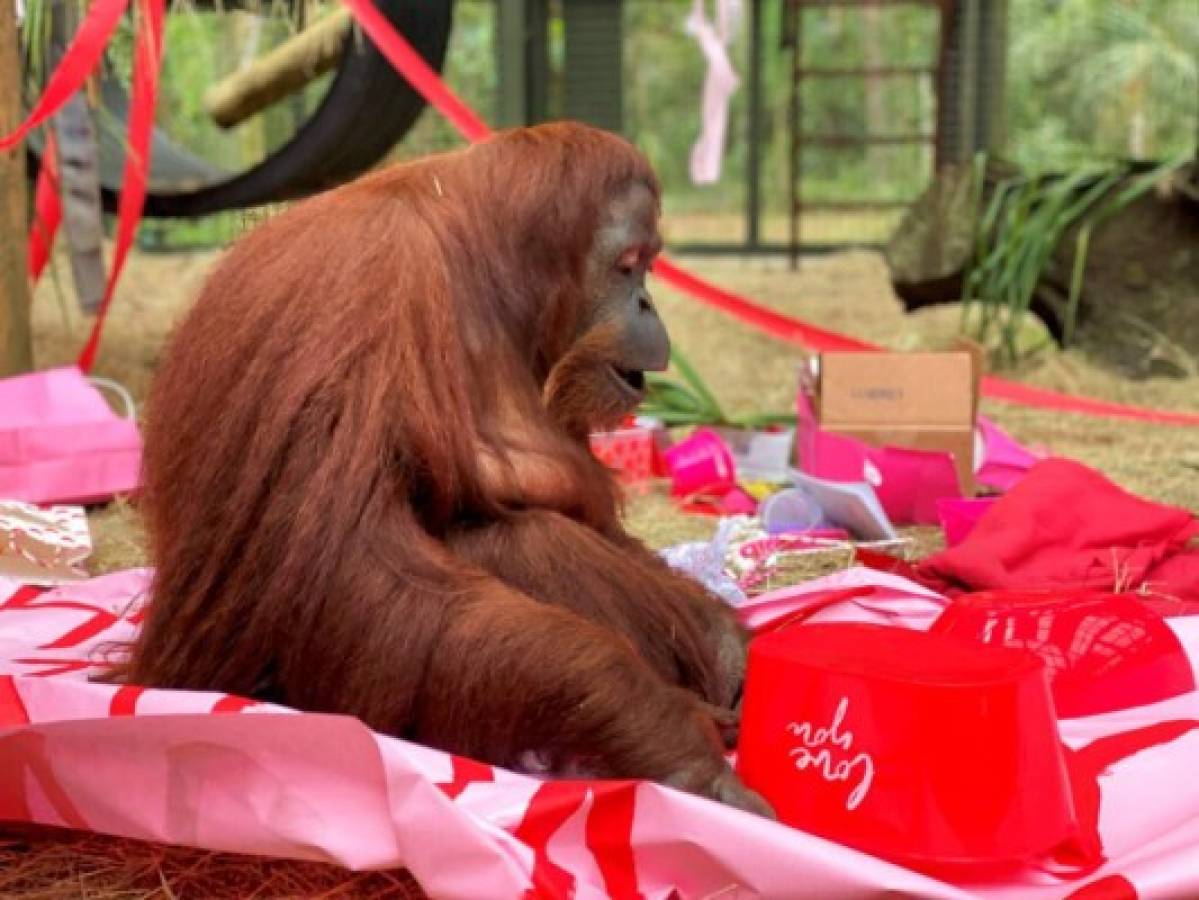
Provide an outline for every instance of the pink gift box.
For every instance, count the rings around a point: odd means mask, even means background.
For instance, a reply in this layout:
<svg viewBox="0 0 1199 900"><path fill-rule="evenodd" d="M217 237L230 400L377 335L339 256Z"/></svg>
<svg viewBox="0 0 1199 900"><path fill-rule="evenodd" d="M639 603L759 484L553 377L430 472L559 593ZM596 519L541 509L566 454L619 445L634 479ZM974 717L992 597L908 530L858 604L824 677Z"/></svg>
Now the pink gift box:
<svg viewBox="0 0 1199 900"><path fill-rule="evenodd" d="M73 365L0 380L0 497L34 503L86 503L107 500L117 494L132 492L140 486L141 440L135 420L116 415L95 386Z"/></svg>

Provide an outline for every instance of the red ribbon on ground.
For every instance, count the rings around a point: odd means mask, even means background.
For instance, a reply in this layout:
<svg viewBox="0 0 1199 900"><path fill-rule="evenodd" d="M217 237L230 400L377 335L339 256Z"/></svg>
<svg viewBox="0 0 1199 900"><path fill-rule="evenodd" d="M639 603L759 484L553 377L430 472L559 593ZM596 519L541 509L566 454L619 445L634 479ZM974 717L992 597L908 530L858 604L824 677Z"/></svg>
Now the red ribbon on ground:
<svg viewBox="0 0 1199 900"><path fill-rule="evenodd" d="M61 222L62 214L56 145L53 133L48 133L36 184L34 199L34 221L29 232L27 258L27 271L30 281L36 284L48 263L56 234Z"/></svg>
<svg viewBox="0 0 1199 900"><path fill-rule="evenodd" d="M654 273L676 289L773 337L817 351L876 351L884 348L839 333L819 328L803 321L757 304L746 298L712 284L660 257L654 265ZM1081 397L1025 384L993 376L983 377L981 388L983 395L991 399L1026 407L1102 417L1134 420L1161 424L1199 426L1199 414L1152 409Z"/></svg>
<svg viewBox="0 0 1199 900"><path fill-rule="evenodd" d="M776 338L820 351L865 351L881 349L876 346L854 338L821 328L755 303L749 299L719 287L683 269L664 257L657 257L653 269L654 274L676 289L757 329Z"/></svg>
<svg viewBox="0 0 1199 900"><path fill-rule="evenodd" d="M745 297L720 288L661 257L654 264L654 273L677 289L771 336L815 350L876 350L881 348L849 336L821 328L763 306ZM427 101L449 119L466 139L474 143L491 135L491 129L452 92L403 37L375 8L371 0L343 0L371 39L392 64ZM1164 424L1199 426L1199 413L1172 412L1090 399L1034 387L995 377L983 379L982 392L989 398L1027 407Z"/></svg>
<svg viewBox="0 0 1199 900"><path fill-rule="evenodd" d="M1098 400L1036 387L988 375L982 379L982 392L984 396L996 400L1026 407L1082 414L1097 417L1122 419L1169 425L1199 426L1199 414L1155 409Z"/></svg>

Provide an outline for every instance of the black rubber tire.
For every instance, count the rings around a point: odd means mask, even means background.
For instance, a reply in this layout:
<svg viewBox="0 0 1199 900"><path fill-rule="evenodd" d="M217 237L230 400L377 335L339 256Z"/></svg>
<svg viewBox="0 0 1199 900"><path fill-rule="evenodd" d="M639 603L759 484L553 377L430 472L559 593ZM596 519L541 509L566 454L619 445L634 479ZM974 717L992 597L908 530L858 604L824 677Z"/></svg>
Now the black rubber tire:
<svg viewBox="0 0 1199 900"><path fill-rule="evenodd" d="M147 217L193 217L298 198L344 183L381 160L412 126L426 104L364 35L350 34L346 51L325 97L315 111L290 140L250 169L213 183L176 191L159 188L149 190L143 212ZM442 70L452 24L453 0L375 0L377 7L437 72ZM120 184L102 182L103 205L107 211L116 211Z"/></svg>

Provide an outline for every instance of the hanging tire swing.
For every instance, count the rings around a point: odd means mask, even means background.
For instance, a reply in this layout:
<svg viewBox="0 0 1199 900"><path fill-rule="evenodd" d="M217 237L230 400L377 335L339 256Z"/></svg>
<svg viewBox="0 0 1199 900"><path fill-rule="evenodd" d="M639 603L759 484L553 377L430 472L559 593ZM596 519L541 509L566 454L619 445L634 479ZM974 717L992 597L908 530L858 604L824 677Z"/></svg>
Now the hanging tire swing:
<svg viewBox="0 0 1199 900"><path fill-rule="evenodd" d="M144 216L151 217L194 217L299 198L347 181L377 163L411 129L425 103L370 42L353 27L346 31L330 87L314 110L280 146L243 171L230 171L218 166L176 142L167 132L155 126ZM436 71L442 70L452 24L453 0L376 0L376 6ZM107 211L116 211L124 157L123 138L129 103L124 84L107 70L99 84L99 101L107 125L98 129L98 164L102 203ZM43 145L40 140L30 140L31 167L36 171Z"/></svg>

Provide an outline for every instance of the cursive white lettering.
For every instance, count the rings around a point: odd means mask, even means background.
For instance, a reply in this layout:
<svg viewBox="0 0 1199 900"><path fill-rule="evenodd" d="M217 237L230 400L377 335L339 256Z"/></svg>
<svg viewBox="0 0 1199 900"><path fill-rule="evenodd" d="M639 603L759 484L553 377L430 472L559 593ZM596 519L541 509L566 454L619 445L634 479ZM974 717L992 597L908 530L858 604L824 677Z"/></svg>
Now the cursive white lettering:
<svg viewBox="0 0 1199 900"><path fill-rule="evenodd" d="M834 762L832 747L838 748L844 754L849 754L852 749L854 737L851 731L842 729L848 709L848 697L842 697L828 726L817 728L810 722L790 722L785 729L800 741L800 745L788 751L798 771L811 768L827 782L848 782L860 770L859 780L846 799L846 809L852 811L863 802L872 784L875 769L872 757L867 752L860 752L855 756Z"/></svg>

